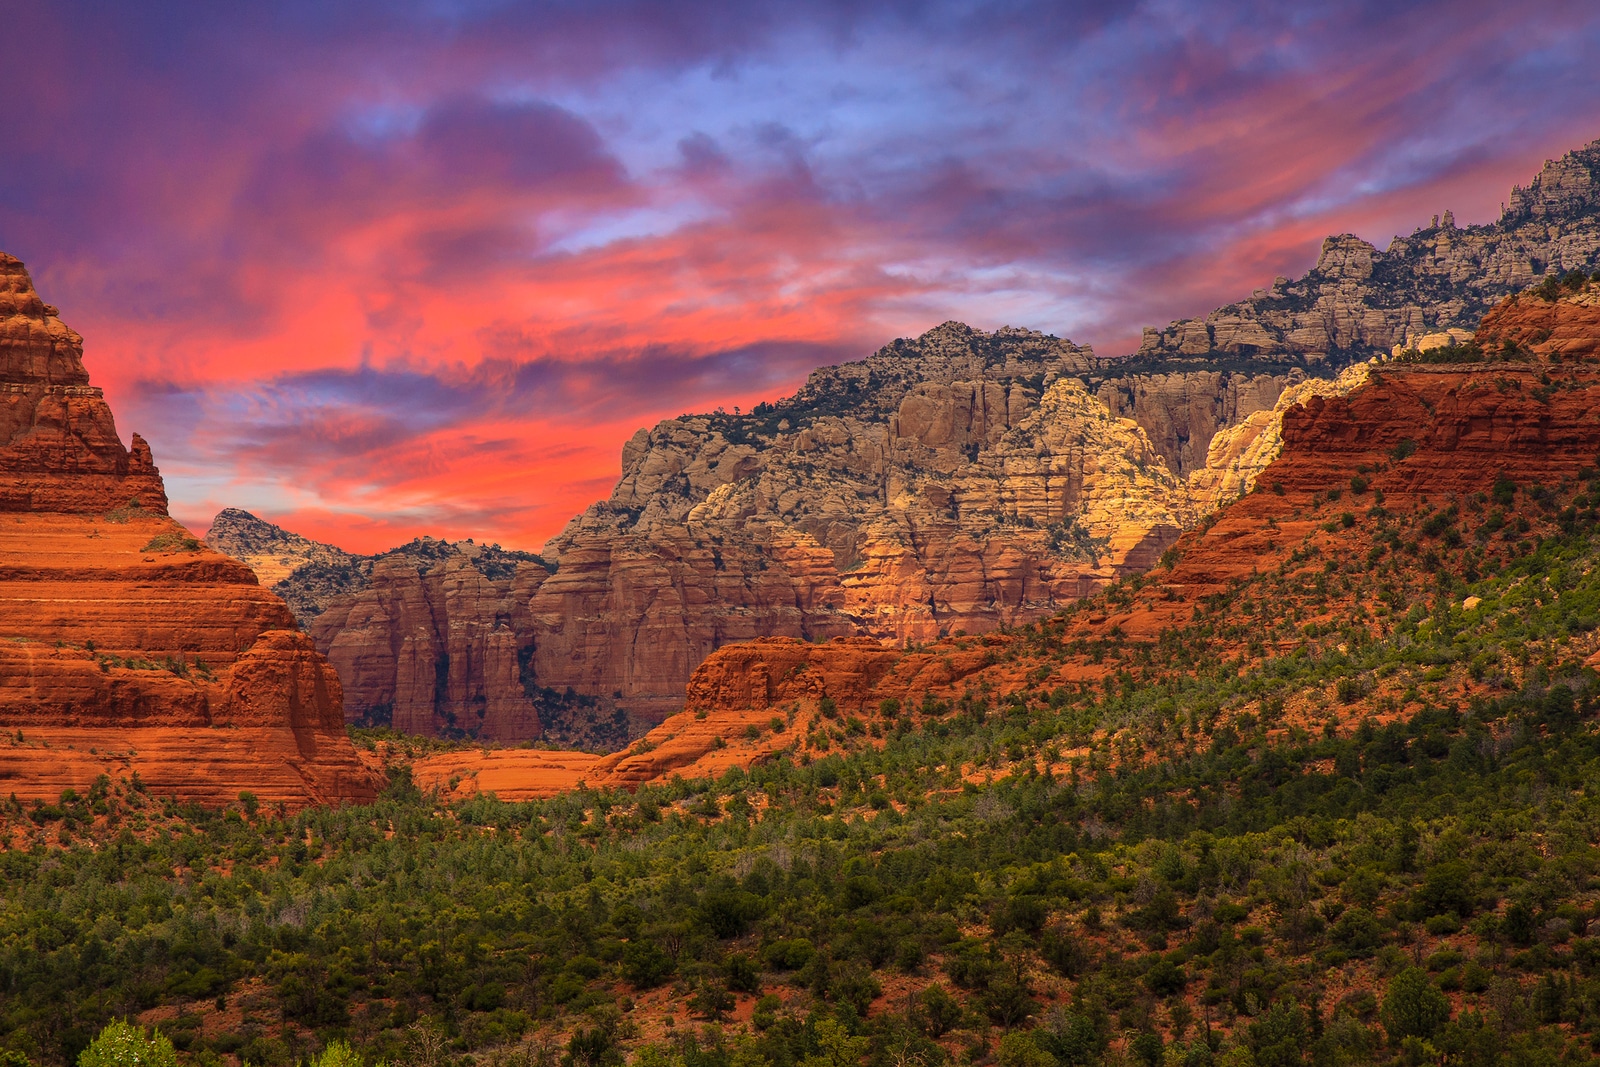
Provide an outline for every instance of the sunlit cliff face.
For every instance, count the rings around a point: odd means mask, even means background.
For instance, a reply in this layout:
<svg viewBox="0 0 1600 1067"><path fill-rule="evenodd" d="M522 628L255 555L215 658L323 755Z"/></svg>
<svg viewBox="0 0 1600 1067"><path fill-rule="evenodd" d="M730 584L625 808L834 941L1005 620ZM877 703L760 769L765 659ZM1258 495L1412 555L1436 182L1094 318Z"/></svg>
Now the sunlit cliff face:
<svg viewBox="0 0 1600 1067"><path fill-rule="evenodd" d="M426 532L534 547L613 482L620 445L637 426L685 411L746 405L790 391L812 367L851 358L946 319L1043 328L1115 354L1133 349L1141 325L1197 313L1312 264L1322 235L1351 230L1381 245L1449 206L1462 223L1493 219L1506 189L1562 150L1592 139L1600 15L1585 3L1551 3L1534 15L1490 3L1410 5L1055 4L916 14L868 5L636 5L374 4L367 7L267 4L245 13L178 3L113 10L55 5L9 14L0 54L10 76L0 131L0 247L27 260L43 292L87 336L86 362L130 429L151 439L179 516L197 524L227 503L354 549L371 549Z"/></svg>

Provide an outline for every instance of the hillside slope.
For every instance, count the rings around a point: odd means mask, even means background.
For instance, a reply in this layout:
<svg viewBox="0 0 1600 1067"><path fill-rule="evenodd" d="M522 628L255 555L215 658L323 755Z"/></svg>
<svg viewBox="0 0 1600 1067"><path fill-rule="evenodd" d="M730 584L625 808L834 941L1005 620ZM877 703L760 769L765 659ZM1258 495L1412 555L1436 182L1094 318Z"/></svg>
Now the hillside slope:
<svg viewBox="0 0 1600 1067"><path fill-rule="evenodd" d="M1430 700L1482 694L1487 675L1512 685L1520 667L1504 656L1458 663L1425 693L1413 681L1383 681L1358 666L1362 658L1409 646L1431 616L1449 620L1475 584L1524 565L1542 541L1592 525L1600 499L1586 494L1600 461L1600 283L1589 282L1550 301L1527 295L1490 312L1475 344L1381 365L1347 396L1314 395L1282 415L1282 453L1261 473L1254 490L1182 537L1158 566L1048 620L1007 633L946 639L903 651L843 638L820 644L775 638L720 648L696 672L686 692L686 710L646 737L637 752L583 763L536 752L498 753L488 784L473 782L474 761L444 755L419 763L418 774L432 784L465 773L460 789L493 789L505 797L552 795L581 779L592 785L629 785L675 773L713 773L791 748L799 731L801 750L849 742L842 715L871 718L886 705L912 712L984 701L1045 708L1086 699L1121 689L1155 703L1173 685L1250 692L1249 679L1272 663L1318 664L1311 675L1266 703L1233 697L1233 709L1307 729L1345 731L1380 705L1386 716L1413 715ZM1587 624L1558 649L1563 661L1600 653L1600 633ZM1102 722L1098 743L1111 749L1147 725L1131 713L1124 724ZM1216 727L1215 707L1207 723L1191 718L1177 736L1203 736ZM1357 675L1337 694L1334 673ZM775 713L786 730L770 730Z"/></svg>

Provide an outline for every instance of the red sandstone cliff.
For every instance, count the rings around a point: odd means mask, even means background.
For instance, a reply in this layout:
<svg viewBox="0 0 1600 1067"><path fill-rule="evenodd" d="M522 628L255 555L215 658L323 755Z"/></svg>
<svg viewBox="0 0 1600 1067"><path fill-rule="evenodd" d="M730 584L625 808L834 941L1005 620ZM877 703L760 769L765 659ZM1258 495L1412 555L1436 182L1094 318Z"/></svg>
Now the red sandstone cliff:
<svg viewBox="0 0 1600 1067"><path fill-rule="evenodd" d="M83 369L82 339L39 299L21 262L0 253L0 728L0 794L54 799L64 787L86 788L99 773L138 777L155 792L223 804L247 789L266 801L293 804L371 799L376 786L343 732L339 678L298 627L281 599L260 587L249 568L200 544L166 514L166 496L147 444L135 434L131 451L120 443L110 409Z"/></svg>

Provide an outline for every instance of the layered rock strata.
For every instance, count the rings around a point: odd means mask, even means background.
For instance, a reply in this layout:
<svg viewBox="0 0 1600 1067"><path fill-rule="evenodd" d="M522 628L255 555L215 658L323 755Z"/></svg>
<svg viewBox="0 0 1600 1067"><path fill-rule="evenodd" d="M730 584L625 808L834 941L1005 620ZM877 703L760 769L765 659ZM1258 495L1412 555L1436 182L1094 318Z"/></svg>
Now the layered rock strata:
<svg viewBox="0 0 1600 1067"><path fill-rule="evenodd" d="M273 590L284 598L344 681L344 712L351 723L389 726L408 733L483 737L514 741L541 739L613 748L627 741L627 721L617 722L616 709L536 686L527 671L530 598L551 569L538 555L487 545L422 538L382 553L360 556L302 537L239 509L227 509L214 519L206 543L251 566L260 576L277 575Z"/></svg>
<svg viewBox="0 0 1600 1067"><path fill-rule="evenodd" d="M1095 366L1091 352L1044 334L1008 329L989 335L949 322L918 339L898 341L866 360L816 372L796 396L748 414L685 416L639 432L623 449L623 474L610 499L589 508L547 546L555 573L531 562L492 580L460 553L424 564L402 559L371 563L359 587L321 598L302 618L344 678L350 718L382 718L403 729L513 739L550 736L550 718L564 712L599 729L627 714L655 720L681 706L684 685L703 658L720 645L772 635L818 638L865 635L891 642L928 639L956 629L982 630L1038 616L1151 563L1196 516L1186 488L1134 423L1113 416L1079 380ZM292 600L327 568L307 564L276 587Z"/></svg>
<svg viewBox="0 0 1600 1067"><path fill-rule="evenodd" d="M83 369L82 339L39 299L21 262L0 254L0 729L0 793L54 800L63 787L87 788L98 774L133 775L158 792L220 805L248 789L265 801L298 804L374 797L375 784L343 732L339 678L296 624L282 600L261 588L250 569L200 544L166 514L166 496L148 447L136 434L132 450L121 445L110 409Z"/></svg>
<svg viewBox="0 0 1600 1067"><path fill-rule="evenodd" d="M1106 360L1100 369L1101 378L1090 379L1097 398L1117 416L1133 420L1144 430L1171 471L1186 478L1207 466L1210 445L1218 431L1237 425L1257 411L1271 410L1285 390L1307 379L1307 369L1299 366L1251 369L1214 369L1179 361L1138 372L1138 363Z"/></svg>
<svg viewBox="0 0 1600 1067"><path fill-rule="evenodd" d="M1205 465L1189 475L1188 482L1197 507L1206 512L1212 511L1253 489L1259 476L1281 453L1283 445L1282 426L1285 415L1316 396L1333 397L1346 395L1365 383L1377 363L1373 361L1352 366L1333 379L1307 378L1285 388L1272 407L1253 412L1237 423L1222 428L1212 437Z"/></svg>
<svg viewBox="0 0 1600 1067"><path fill-rule="evenodd" d="M805 638L865 635L896 643L924 640L958 629L978 631L1035 617L1152 563L1195 516L1187 491L1136 425L1112 415L1075 376L1093 368L1089 352L1056 339L1016 329L986 335L950 322L913 341L899 341L860 363L817 371L796 396L746 415L683 416L637 434L623 450L623 475L610 499L586 510L545 548L559 563L531 600L536 675L652 708L675 708L693 669L711 650L729 642L776 634Z"/></svg>

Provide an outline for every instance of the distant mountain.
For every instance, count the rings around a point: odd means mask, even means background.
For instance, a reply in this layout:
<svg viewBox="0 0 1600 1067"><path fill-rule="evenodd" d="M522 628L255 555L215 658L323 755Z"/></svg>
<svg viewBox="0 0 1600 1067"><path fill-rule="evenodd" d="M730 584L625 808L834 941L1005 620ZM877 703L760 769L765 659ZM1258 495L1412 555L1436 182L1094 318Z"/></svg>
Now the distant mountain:
<svg viewBox="0 0 1600 1067"><path fill-rule="evenodd" d="M1514 187L1501 217L1493 224L1458 227L1449 210L1406 237L1396 237L1384 251L1348 233L1325 240L1316 267L1297 279L1278 278L1246 299L1219 308L1203 318L1174 321L1164 329L1146 328L1137 356L1142 361L1247 359L1341 366L1388 351L1417 337L1454 327L1471 330L1496 303L1546 276L1576 269L1593 270L1600 258L1600 144L1599 140L1546 164L1527 187Z"/></svg>
<svg viewBox="0 0 1600 1067"><path fill-rule="evenodd" d="M314 548L261 522L221 516L213 544L280 568L301 557L308 561L275 584L340 671L350 719L392 723L402 729L515 739L558 734L613 746L626 740L629 713L638 727L676 709L694 666L721 644L772 634L814 638L867 634L895 641L927 639L954 629L982 630L1035 617L1152 563L1196 514L1184 481L1170 472L1138 425L1113 417L1079 379L1095 366L1091 351L1023 329L986 334L949 322L916 339L897 341L865 360L820 370L794 396L751 412L683 416L636 435L623 449L624 474L611 498L584 511L548 548L559 564L552 575L537 556L425 540L370 558Z"/></svg>
<svg viewBox="0 0 1600 1067"><path fill-rule="evenodd" d="M466 541L452 542L425 536L377 554L354 554L289 531L238 508L226 508L214 518L205 540L210 546L249 565L261 581L285 599L304 627L323 612L333 597L362 591L370 586L374 566L384 561L413 561L424 573L443 561L459 559L489 580L510 579L519 564L529 563L549 570L549 564L537 554Z"/></svg>

